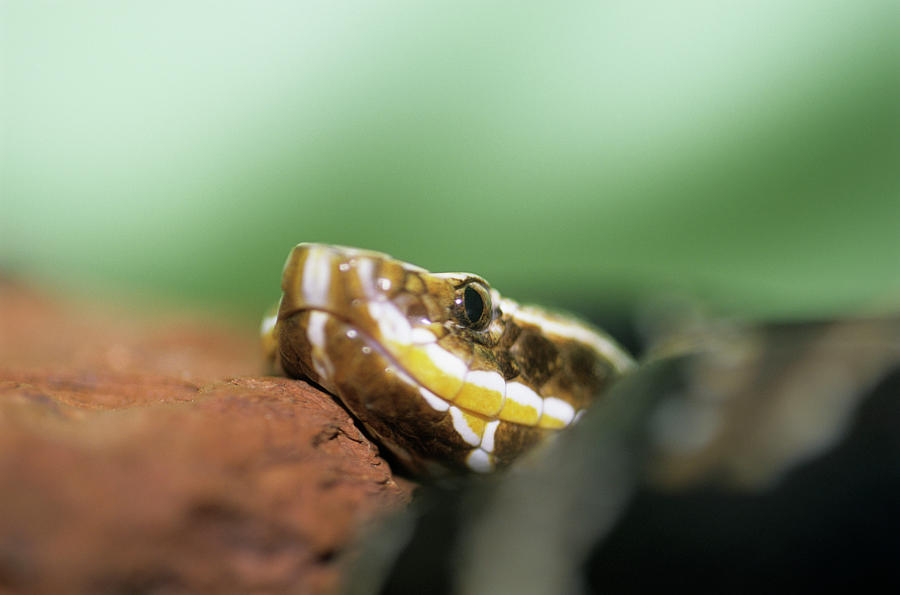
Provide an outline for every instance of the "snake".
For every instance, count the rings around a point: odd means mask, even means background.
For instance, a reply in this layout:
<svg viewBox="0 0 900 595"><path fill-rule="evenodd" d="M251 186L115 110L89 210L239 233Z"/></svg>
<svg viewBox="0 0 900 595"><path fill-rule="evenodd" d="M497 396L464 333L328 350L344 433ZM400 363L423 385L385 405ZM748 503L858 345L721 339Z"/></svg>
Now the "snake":
<svg viewBox="0 0 900 595"><path fill-rule="evenodd" d="M318 243L300 243L290 253L283 268L281 300L262 320L261 333L265 355L276 370L290 377L310 380L336 397L376 442L385 447L409 473L431 476L453 473L490 473L505 468L552 435L575 424L589 406L607 392L612 383L635 366L628 352L606 333L570 315L518 303L499 294L483 277L468 273L434 273L376 251Z"/></svg>

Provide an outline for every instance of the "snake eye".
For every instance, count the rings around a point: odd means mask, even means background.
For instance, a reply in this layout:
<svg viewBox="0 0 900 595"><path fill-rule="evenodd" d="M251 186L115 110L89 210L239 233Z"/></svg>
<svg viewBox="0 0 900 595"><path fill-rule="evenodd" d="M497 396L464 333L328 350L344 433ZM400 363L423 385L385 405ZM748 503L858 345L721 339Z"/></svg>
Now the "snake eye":
<svg viewBox="0 0 900 595"><path fill-rule="evenodd" d="M492 308L490 294L486 287L478 283L473 282L466 285L462 292L462 302L464 314L463 319L464 325L477 330L485 328L490 321Z"/></svg>

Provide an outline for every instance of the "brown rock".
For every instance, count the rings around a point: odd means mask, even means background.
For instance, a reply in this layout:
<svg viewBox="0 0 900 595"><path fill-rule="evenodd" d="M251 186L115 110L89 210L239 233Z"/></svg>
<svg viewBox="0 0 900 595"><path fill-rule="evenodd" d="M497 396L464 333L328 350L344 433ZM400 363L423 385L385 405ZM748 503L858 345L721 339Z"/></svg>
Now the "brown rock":
<svg viewBox="0 0 900 595"><path fill-rule="evenodd" d="M209 592L332 592L337 588L340 567L361 527L375 516L408 501L410 486L395 484L389 468L333 398L301 381L270 377L234 377L256 373L263 368L254 336L196 320L167 316L145 321L130 315L62 305L15 285L0 285L0 592L58 593Z"/></svg>

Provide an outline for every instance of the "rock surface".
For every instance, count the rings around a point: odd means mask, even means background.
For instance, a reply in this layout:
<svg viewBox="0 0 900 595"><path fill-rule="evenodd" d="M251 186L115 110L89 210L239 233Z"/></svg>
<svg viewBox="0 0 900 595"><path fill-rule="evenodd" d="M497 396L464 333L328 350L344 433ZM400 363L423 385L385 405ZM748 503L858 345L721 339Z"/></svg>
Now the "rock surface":
<svg viewBox="0 0 900 595"><path fill-rule="evenodd" d="M409 501L410 487L394 480L388 466L344 410L327 395L299 380L256 376L263 368L254 335L187 317L161 316L147 320L127 312L67 305L12 283L0 284L0 592L56 593L333 592L338 588L341 564L349 558L355 538L370 520Z"/></svg>

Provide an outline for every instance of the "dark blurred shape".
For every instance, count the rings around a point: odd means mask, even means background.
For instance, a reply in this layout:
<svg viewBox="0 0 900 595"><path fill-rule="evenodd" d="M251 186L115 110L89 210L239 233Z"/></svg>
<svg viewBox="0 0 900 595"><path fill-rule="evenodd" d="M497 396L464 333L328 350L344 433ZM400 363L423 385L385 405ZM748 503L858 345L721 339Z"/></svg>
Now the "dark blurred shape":
<svg viewBox="0 0 900 595"><path fill-rule="evenodd" d="M570 432L560 437L541 458L506 475L473 483L456 493L422 494L419 502L430 502L407 549L394 564L383 592L639 592L655 591L679 586L703 592L865 585L875 577L900 586L895 557L900 548L900 437L900 318L872 317L851 320L749 327L695 318L682 327L673 324L651 347L649 362L623 381Z"/></svg>
<svg viewBox="0 0 900 595"><path fill-rule="evenodd" d="M612 533L593 550L584 568L592 591L597 593L652 592L677 587L706 592L754 592L794 589L866 589L875 585L887 592L900 588L897 554L900 550L900 403L900 368L896 369L863 401L846 436L836 447L787 473L781 480L767 489L747 491L704 485L674 491L648 486L638 492Z"/></svg>

